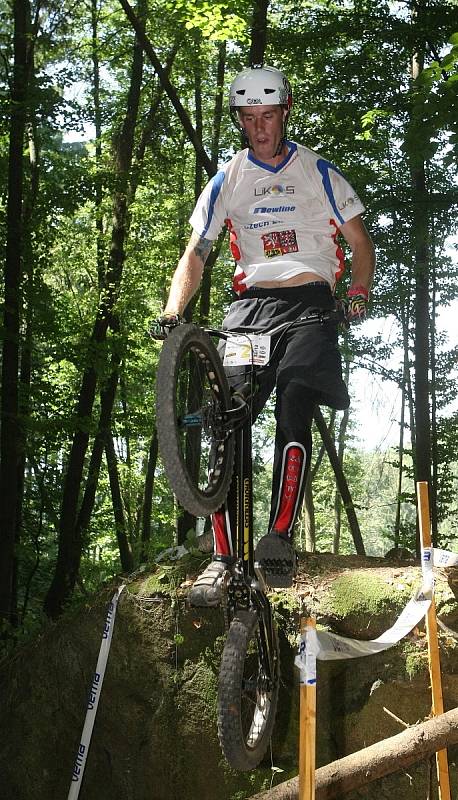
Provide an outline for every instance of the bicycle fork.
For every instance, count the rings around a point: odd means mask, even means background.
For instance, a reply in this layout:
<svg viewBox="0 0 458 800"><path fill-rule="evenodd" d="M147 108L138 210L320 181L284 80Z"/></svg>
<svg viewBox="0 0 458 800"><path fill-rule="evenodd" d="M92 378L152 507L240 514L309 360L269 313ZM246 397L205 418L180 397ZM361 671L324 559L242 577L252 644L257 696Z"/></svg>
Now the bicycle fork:
<svg viewBox="0 0 458 800"><path fill-rule="evenodd" d="M272 614L270 603L265 593L266 587L262 572L255 567L253 532L253 486L252 463L252 423L249 417L236 432L235 461L234 470L237 477L236 510L236 543L237 563L236 570L239 574L235 580L237 588L235 593L238 601L247 608L252 607L256 612L259 622L258 636L260 641L261 660L264 674L267 680L274 680L275 665L272 657L276 650L273 640L274 634Z"/></svg>

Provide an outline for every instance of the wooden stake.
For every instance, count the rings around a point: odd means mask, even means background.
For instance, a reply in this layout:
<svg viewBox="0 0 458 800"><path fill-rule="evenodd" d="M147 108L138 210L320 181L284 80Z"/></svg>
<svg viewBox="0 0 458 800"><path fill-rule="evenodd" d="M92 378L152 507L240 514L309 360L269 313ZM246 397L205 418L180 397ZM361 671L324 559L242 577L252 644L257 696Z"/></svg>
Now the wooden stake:
<svg viewBox="0 0 458 800"><path fill-rule="evenodd" d="M316 682L307 682L305 673L301 669L300 702L300 724L299 747L299 800L315 800L315 773L316 751ZM307 628L316 628L315 619L303 619L301 621L301 635L305 632Z"/></svg>
<svg viewBox="0 0 458 800"><path fill-rule="evenodd" d="M428 646L428 655L432 697L432 713L434 717L444 713L441 679L441 674L436 611L434 596L426 617L426 630ZM428 482L417 482L417 493L419 517L419 525L422 548L430 548L432 544L431 535L428 490ZM439 800L451 800L447 750L436 751L436 761L437 777L439 788Z"/></svg>

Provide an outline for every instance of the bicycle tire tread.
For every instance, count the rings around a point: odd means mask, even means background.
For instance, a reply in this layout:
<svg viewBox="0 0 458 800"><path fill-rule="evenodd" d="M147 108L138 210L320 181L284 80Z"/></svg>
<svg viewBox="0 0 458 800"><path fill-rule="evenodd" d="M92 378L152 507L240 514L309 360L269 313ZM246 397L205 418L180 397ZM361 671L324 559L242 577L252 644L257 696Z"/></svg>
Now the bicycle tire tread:
<svg viewBox="0 0 458 800"><path fill-rule="evenodd" d="M244 664L248 647L255 630L257 622L256 612L239 612L231 624L222 657L219 676L218 707L218 733L222 749L227 761L233 768L243 771L252 770L261 762L268 748L275 720L279 685L278 640L275 633L275 644L277 651L277 675L268 714L262 735L254 747L248 748L245 742L241 722L241 688Z"/></svg>
<svg viewBox="0 0 458 800"><path fill-rule="evenodd" d="M225 403L230 407L230 393L225 374L216 349L207 334L195 325L187 324L176 328L164 342L157 371L156 417L159 447L169 483L180 504L190 513L197 517L207 516L217 510L226 498L233 470L234 446L232 436L227 439L223 473L214 493L204 494L192 480L181 454L177 436L174 408L175 400L174 396L176 379L180 361L187 346L194 342L206 352L218 379Z"/></svg>

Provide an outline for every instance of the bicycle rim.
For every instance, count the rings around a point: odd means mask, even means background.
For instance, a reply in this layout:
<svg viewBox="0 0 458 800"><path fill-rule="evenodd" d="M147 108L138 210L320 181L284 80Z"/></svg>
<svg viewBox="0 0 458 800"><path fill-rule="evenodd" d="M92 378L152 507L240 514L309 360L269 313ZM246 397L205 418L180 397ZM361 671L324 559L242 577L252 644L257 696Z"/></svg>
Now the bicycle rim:
<svg viewBox="0 0 458 800"><path fill-rule="evenodd" d="M233 438L223 427L223 414L230 406L230 393L226 377L218 354L208 335L195 325L182 325L173 330L163 345L157 375L157 421L159 445L167 477L180 504L195 516L205 516L217 510L225 500L232 474L234 445Z"/></svg>
<svg viewBox="0 0 458 800"><path fill-rule="evenodd" d="M227 761L233 768L244 771L253 769L260 763L268 748L275 720L279 687L279 655L278 640L275 628L270 654L266 653L261 634L260 620L256 612L244 612L240 611L231 623L223 653L220 671L218 697L218 732L221 746Z"/></svg>

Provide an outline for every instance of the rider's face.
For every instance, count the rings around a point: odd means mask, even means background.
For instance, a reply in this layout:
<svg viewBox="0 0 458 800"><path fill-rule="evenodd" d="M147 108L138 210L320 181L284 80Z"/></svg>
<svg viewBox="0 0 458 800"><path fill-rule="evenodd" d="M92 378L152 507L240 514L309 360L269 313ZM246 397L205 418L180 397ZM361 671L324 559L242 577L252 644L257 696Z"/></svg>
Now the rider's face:
<svg viewBox="0 0 458 800"><path fill-rule="evenodd" d="M265 106L242 107L239 112L240 124L244 129L251 146L254 155L258 160L263 161L271 160L275 155L283 133L283 122L287 112L279 105Z"/></svg>

